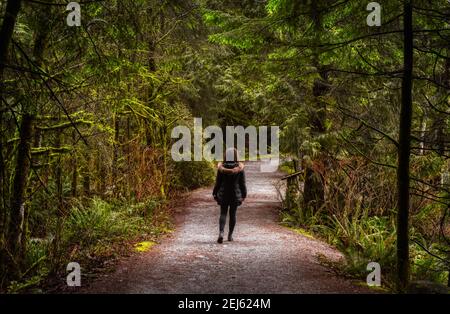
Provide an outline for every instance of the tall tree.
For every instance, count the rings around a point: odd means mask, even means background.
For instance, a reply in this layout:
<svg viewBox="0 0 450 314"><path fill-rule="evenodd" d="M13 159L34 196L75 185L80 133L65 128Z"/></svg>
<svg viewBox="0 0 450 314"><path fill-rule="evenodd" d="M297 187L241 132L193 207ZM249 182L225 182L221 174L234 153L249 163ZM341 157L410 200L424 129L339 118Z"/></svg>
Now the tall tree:
<svg viewBox="0 0 450 314"><path fill-rule="evenodd" d="M8 214L6 211L8 207L7 202L4 198L6 193L6 175L3 151L4 144L3 141L4 137L2 133L5 127L3 119L3 108L7 108L8 105L5 101L3 93L4 87L4 71L8 61L8 52L19 12L21 7L21 0L7 0L2 24L0 30L0 102L2 105L0 108L0 185L0 192L2 200L0 210L0 264L5 265L6 258L10 255L5 250L7 246L4 242L8 240L5 233L9 230L6 228ZM25 128L22 134L26 137L28 132L27 127L28 119L24 117ZM26 153L26 142L23 148ZM2 266L0 266L0 271L2 271ZM20 189L21 185L16 187Z"/></svg>
<svg viewBox="0 0 450 314"><path fill-rule="evenodd" d="M399 126L400 124L399 135L397 178L398 201L397 228L397 257L398 279L398 290L403 291L407 288L409 281L409 221L410 199L410 164L411 144L412 104L412 98L413 56L413 37L412 0L404 0L403 29L403 37L404 41L403 56L403 60L404 64L403 69L401 106Z"/></svg>

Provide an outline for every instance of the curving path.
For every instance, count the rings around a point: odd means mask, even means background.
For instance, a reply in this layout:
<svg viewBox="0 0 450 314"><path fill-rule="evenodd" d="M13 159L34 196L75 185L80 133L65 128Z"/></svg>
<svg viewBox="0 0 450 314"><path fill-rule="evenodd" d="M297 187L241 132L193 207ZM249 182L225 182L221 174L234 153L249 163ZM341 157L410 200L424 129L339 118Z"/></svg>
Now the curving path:
<svg viewBox="0 0 450 314"><path fill-rule="evenodd" d="M248 198L238 210L234 241L217 244L219 209L211 195L211 188L202 188L191 193L186 206L179 215L176 230L150 251L124 260L118 266L116 271L95 281L85 292L90 293L368 293L367 289L353 284L345 279L336 277L327 269L318 263L315 255L322 254L334 260L341 258L340 253L323 242L303 236L277 224L277 209L279 203L273 183L279 180L281 173L260 173L258 162L247 162L246 167Z"/></svg>

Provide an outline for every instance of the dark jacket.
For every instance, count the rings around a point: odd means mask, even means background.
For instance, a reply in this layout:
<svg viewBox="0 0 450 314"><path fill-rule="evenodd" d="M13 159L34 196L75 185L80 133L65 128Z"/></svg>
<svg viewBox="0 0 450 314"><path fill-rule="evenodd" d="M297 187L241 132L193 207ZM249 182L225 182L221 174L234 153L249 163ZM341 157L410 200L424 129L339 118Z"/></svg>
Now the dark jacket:
<svg viewBox="0 0 450 314"><path fill-rule="evenodd" d="M215 186L213 190L213 195L219 205L241 205L243 200L247 197L247 192L245 180L245 173L243 169L237 173L225 173L218 170L216 180ZM230 164L224 163L223 166L229 169L235 167L239 167L238 163L234 163Z"/></svg>

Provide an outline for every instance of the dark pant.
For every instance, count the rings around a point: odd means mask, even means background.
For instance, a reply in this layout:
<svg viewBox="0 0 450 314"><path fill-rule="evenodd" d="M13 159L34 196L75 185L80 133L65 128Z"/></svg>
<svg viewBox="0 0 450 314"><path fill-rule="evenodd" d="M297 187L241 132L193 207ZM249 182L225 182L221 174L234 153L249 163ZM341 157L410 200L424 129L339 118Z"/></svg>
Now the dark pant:
<svg viewBox="0 0 450 314"><path fill-rule="evenodd" d="M229 208L230 221L229 222L229 234L230 236L233 232L236 222L236 216L237 206L235 205L221 205L221 210L219 222L219 231L222 232L224 231L228 209Z"/></svg>

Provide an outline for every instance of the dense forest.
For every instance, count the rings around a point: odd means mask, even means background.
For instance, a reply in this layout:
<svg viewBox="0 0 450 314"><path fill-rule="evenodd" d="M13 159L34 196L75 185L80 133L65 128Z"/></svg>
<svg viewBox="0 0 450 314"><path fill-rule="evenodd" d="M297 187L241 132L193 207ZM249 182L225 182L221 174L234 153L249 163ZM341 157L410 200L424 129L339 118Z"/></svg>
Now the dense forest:
<svg viewBox="0 0 450 314"><path fill-rule="evenodd" d="M1 0L0 5L0 292L44 292L66 274L66 264L76 260L93 268L127 250L129 243L153 241L172 228L170 204L191 189L213 184L215 163L207 161L176 162L171 159L172 128L179 125L193 126L194 117L202 117L204 125L280 126L281 170L291 174L280 212L281 224L301 228L337 247L345 255L345 263L332 266L344 275L365 280L367 262L378 262L382 269L384 287L391 291L406 292L411 282L424 281L450 286L450 97L450 3L446 0L380 0L380 14L367 0L130 0L80 1L80 24L75 26L65 0Z"/></svg>

